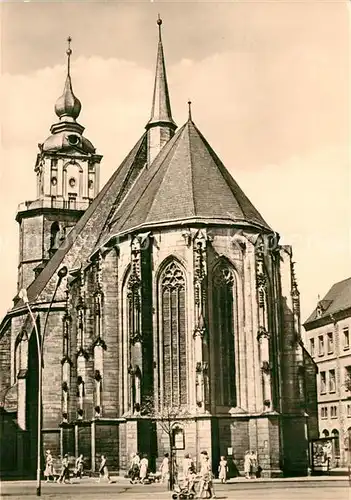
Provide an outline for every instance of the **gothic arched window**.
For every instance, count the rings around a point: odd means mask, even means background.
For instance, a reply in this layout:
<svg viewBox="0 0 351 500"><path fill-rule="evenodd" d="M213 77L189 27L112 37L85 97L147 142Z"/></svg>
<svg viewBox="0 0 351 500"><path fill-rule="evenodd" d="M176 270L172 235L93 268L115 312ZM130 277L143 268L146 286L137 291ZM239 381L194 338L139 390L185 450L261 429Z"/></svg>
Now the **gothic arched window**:
<svg viewBox="0 0 351 500"><path fill-rule="evenodd" d="M221 405L236 406L235 347L235 337L234 326L236 305L234 300L235 280L234 274L232 269L226 262L222 262L215 268L213 276L213 328L214 357L215 387L215 400L217 405Z"/></svg>
<svg viewBox="0 0 351 500"><path fill-rule="evenodd" d="M163 405L170 407L187 404L186 343L186 317L185 294L185 277L183 272L178 263L173 259L165 268L161 274L159 280L159 344L162 348L160 368L163 381L164 394L163 399Z"/></svg>

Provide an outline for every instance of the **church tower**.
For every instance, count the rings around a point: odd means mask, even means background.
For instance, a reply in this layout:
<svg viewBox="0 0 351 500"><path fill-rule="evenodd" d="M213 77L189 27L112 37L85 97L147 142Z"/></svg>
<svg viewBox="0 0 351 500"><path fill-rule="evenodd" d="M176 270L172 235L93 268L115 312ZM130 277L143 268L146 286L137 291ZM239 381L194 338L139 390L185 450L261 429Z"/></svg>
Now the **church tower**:
<svg viewBox="0 0 351 500"><path fill-rule="evenodd" d="M150 165L166 143L172 138L177 127L172 117L169 93L166 72L161 32L162 20L159 16L157 21L159 36L154 89L152 105L151 117L145 128L148 134L148 165Z"/></svg>
<svg viewBox="0 0 351 500"><path fill-rule="evenodd" d="M78 98L73 93L70 70L72 51L70 47L71 38L68 38L67 61L67 75L62 96L57 101L55 105L55 112L59 120L50 127L51 135L40 145L34 169L37 176L37 198L33 201L26 201L19 206L16 218L20 228L18 283L18 289L28 286L41 271L70 231L93 200L99 191L99 169L102 156L96 154L96 150L89 140L83 136L84 127L76 121L81 111L81 104Z"/></svg>

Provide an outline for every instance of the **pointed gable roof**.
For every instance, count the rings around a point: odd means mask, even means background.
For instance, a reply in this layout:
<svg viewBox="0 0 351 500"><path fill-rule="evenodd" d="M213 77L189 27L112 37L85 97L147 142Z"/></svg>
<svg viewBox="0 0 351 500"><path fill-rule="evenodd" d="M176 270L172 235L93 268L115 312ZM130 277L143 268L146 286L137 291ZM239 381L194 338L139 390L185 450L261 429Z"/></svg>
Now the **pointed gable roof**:
<svg viewBox="0 0 351 500"><path fill-rule="evenodd" d="M109 225L109 230L103 237L108 239L108 233L114 235L128 232L142 228L188 222L200 222L222 224L236 224L252 225L271 231L268 225L240 188L191 119L181 128L163 149L150 167L143 172L113 216Z"/></svg>
<svg viewBox="0 0 351 500"><path fill-rule="evenodd" d="M99 240L101 234L107 226L111 216L123 199L131 185L146 163L146 134L145 132L106 184L67 236L41 273L31 284L27 291L29 302L37 299L55 275L60 266L65 265L70 269L78 267L87 260ZM22 301L18 300L14 307L22 306Z"/></svg>
<svg viewBox="0 0 351 500"><path fill-rule="evenodd" d="M317 306L305 322L304 327L308 329L309 324L319 319L324 319L329 317L329 316L351 308L351 277L334 284L330 289L323 299L318 302ZM317 313L319 309L320 314Z"/></svg>

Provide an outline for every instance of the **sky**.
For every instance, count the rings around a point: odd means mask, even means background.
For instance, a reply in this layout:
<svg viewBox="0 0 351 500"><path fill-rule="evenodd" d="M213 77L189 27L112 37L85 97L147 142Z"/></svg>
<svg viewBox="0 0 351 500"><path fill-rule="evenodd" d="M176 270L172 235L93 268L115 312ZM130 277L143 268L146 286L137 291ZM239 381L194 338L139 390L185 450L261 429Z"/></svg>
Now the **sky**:
<svg viewBox="0 0 351 500"><path fill-rule="evenodd" d="M18 203L36 198L36 179L34 168L38 144L47 138L50 126L56 121L54 106L63 89L66 67L66 37L72 36L72 77L74 93L83 102L79 121L86 129L85 134L103 156L101 174L101 188L142 134L150 115L157 44L157 13L163 18L163 39L173 116L179 127L187 119L187 101L191 98L193 120L241 187L271 227L281 235L281 244L292 244L301 299L302 321L306 319L315 307L319 294L322 298L333 283L350 276L351 222L350 143L350 13L347 1L277 0L214 2L154 2L5 2L1 4L1 70L0 263L0 317L10 308L16 292L18 256L18 228L14 218Z"/></svg>

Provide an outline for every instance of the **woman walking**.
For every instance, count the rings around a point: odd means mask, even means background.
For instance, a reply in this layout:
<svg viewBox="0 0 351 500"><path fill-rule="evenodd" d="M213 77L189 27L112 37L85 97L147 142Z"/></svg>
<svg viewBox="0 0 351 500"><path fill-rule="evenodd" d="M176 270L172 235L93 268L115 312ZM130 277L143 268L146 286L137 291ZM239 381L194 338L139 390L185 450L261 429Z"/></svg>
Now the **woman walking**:
<svg viewBox="0 0 351 500"><path fill-rule="evenodd" d="M46 478L46 482L50 482L49 481L51 477L54 478L53 459L50 450L47 450L46 452L46 456L45 460L46 462L46 466L44 471L44 475Z"/></svg>
<svg viewBox="0 0 351 500"><path fill-rule="evenodd" d="M76 459L75 468L75 474L77 478L82 479L83 474L84 464L83 454L82 454Z"/></svg>
<svg viewBox="0 0 351 500"><path fill-rule="evenodd" d="M159 469L161 474L161 482L164 483L168 483L169 479L169 454L167 453L165 453L161 465Z"/></svg>
<svg viewBox="0 0 351 500"><path fill-rule="evenodd" d="M244 470L245 478L248 479L250 478L251 466L251 456L250 451L246 451L244 458Z"/></svg>
<svg viewBox="0 0 351 500"><path fill-rule="evenodd" d="M100 482L101 478L105 479L110 483L112 482L111 478L110 478L108 469L106 464L107 460L108 459L104 456L106 455L101 455L101 461L99 471L99 478L97 482Z"/></svg>
<svg viewBox="0 0 351 500"><path fill-rule="evenodd" d="M63 459L62 460L62 469L61 474L57 481L57 483L62 483L60 482L66 483L66 482L70 483L69 464L68 454L65 454Z"/></svg>
<svg viewBox="0 0 351 500"><path fill-rule="evenodd" d="M148 460L146 455L143 455L143 457L140 462L140 483L143 484L147 476L148 464Z"/></svg>
<svg viewBox="0 0 351 500"><path fill-rule="evenodd" d="M203 492L207 493L206 494L206 498L211 498L215 499L216 497L213 485L211 465L207 452L206 451L201 453L202 457L201 461L200 478L201 476L200 484L200 488L198 498L202 498Z"/></svg>
<svg viewBox="0 0 351 500"><path fill-rule="evenodd" d="M131 462L130 471L129 476L130 474L130 483L133 484L138 481L139 477L140 465L140 457L138 453L134 453L131 458Z"/></svg>

